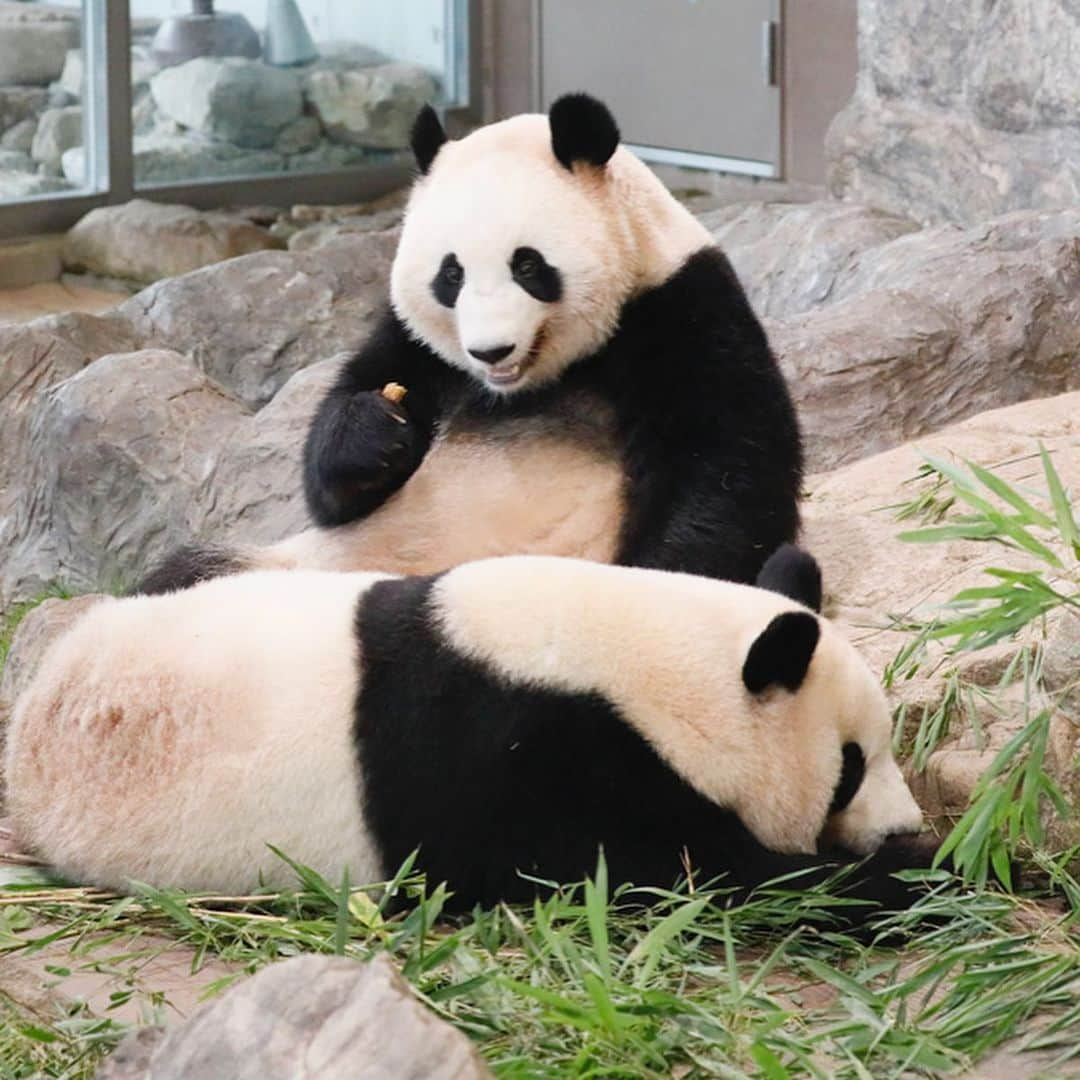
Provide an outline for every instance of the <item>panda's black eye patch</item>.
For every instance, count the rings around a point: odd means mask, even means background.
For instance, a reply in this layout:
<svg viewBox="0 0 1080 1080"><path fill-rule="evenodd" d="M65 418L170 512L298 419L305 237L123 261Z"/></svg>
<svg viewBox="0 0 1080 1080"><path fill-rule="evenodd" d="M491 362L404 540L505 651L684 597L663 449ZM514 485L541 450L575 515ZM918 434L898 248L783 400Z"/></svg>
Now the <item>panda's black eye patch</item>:
<svg viewBox="0 0 1080 1080"><path fill-rule="evenodd" d="M442 259L437 273L431 283L432 292L437 301L444 306L450 308L454 307L464 281L464 270L454 253L449 253Z"/></svg>
<svg viewBox="0 0 1080 1080"><path fill-rule="evenodd" d="M530 247L519 247L514 251L510 263L511 272L518 285L537 300L548 303L552 303L559 300L562 294L562 279L558 270L546 261L539 251Z"/></svg>
<svg viewBox="0 0 1080 1080"><path fill-rule="evenodd" d="M860 746L853 742L843 744L842 751L843 761L839 780L829 810L830 814L839 812L850 804L862 783L865 775L865 759Z"/></svg>

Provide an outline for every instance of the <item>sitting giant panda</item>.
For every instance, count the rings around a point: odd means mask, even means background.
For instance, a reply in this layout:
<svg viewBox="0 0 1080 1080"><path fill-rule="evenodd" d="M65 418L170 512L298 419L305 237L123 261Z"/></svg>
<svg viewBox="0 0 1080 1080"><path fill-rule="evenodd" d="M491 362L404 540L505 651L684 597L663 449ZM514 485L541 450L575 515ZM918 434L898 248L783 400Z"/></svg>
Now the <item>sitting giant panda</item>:
<svg viewBox="0 0 1080 1080"><path fill-rule="evenodd" d="M796 534L802 462L799 432L785 383L735 274L703 225L624 147L608 109L583 94L558 99L548 114L518 116L449 142L430 108L417 121L412 142L421 173L410 198L391 276L391 306L363 349L346 363L313 420L305 449L305 489L315 528L267 549L187 549L174 556L142 582L140 592L163 592L221 573L254 568L364 570L423 575L486 556L526 553L562 555L752 582L767 555Z"/></svg>
<svg viewBox="0 0 1080 1080"><path fill-rule="evenodd" d="M826 874L825 847L870 857L849 885L858 918L871 903L894 908L911 903L915 890L891 877L891 870L929 862L925 849L896 838L919 830L922 817L891 754L889 713L880 687L845 637L809 609L776 592L694 576L527 555L469 563L439 576L395 578L370 573L260 572L222 577L166 596L104 599L53 646L15 709L5 764L9 799L19 838L73 879L121 889L132 879L163 887L245 894L261 885L288 886L293 876L267 842L336 882L346 867L353 883L386 880L416 847L430 880L449 882L455 910L531 897L536 879L574 881L593 870L602 844L612 881L669 887L680 874L687 851L701 883L721 875L740 888L804 869L791 888Z"/></svg>

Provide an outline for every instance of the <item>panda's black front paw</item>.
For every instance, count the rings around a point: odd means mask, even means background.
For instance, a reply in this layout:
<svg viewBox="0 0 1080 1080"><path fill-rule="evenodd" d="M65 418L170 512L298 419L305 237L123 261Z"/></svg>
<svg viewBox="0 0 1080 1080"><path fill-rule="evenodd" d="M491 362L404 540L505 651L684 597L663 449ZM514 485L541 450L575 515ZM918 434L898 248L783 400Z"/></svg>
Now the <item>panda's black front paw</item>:
<svg viewBox="0 0 1080 1080"><path fill-rule="evenodd" d="M378 391L366 391L333 402L333 412L317 421L309 439L305 478L309 502L317 521L324 525L340 524L367 514L386 495L402 485L415 470L423 456L423 442L402 404L391 400Z"/></svg>

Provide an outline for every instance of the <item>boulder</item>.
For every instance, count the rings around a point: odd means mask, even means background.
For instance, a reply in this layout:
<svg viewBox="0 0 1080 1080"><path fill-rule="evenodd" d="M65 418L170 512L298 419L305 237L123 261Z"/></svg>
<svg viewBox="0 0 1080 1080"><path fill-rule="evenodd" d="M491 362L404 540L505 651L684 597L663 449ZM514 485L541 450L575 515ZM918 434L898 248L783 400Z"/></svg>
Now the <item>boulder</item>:
<svg viewBox="0 0 1080 1080"><path fill-rule="evenodd" d="M359 347L385 304L389 271L397 236L390 232L344 237L311 253L262 252L206 268L180 278L159 282L121 305L116 311L145 345L173 348L195 357L204 371L253 409L266 405L292 375L315 361Z"/></svg>
<svg viewBox="0 0 1080 1080"><path fill-rule="evenodd" d="M282 129L300 117L303 106L299 77L292 71L237 57L214 58L201 57L162 70L151 79L151 91L156 105L164 114L185 127L207 137L228 142L240 147L260 149L272 147Z"/></svg>
<svg viewBox="0 0 1080 1080"><path fill-rule="evenodd" d="M764 203L736 204L699 215L701 220L727 254L759 316L784 319L830 302L838 277L848 272L863 253L919 229L913 221L859 205L823 201L807 203Z"/></svg>
<svg viewBox="0 0 1080 1080"><path fill-rule="evenodd" d="M72 185L69 181L56 177L9 169L0 172L0 200L12 201L47 193L69 190Z"/></svg>
<svg viewBox="0 0 1080 1080"><path fill-rule="evenodd" d="M20 480L33 496L16 504L13 524L14 542L6 548L8 566L36 567L39 582L55 577L60 567L66 580L80 590L96 584L111 591L131 584L130 568L144 558L153 563L198 532L199 522L193 519L195 497L213 470L218 446L247 411L204 374L190 358L160 348L105 356L43 392L35 405L27 437L27 472Z"/></svg>
<svg viewBox="0 0 1080 1080"><path fill-rule="evenodd" d="M7 150L17 151L29 155L37 128L38 121L36 117L30 117L19 121L3 132L0 136L0 146Z"/></svg>
<svg viewBox="0 0 1080 1080"><path fill-rule="evenodd" d="M227 213L198 211L186 206L163 204L137 199L125 204L95 209L82 218L66 235L63 255L65 267L104 276L147 282L175 276L243 254L279 247L280 243L265 230Z"/></svg>
<svg viewBox="0 0 1080 1080"><path fill-rule="evenodd" d="M783 321L768 321L768 330L800 410L811 467L825 468L864 456L995 406L1080 387L1080 211L1015 213L965 231L948 225L911 233L865 251L839 269L831 283L828 303Z"/></svg>
<svg viewBox="0 0 1080 1080"><path fill-rule="evenodd" d="M63 154L73 147L81 146L83 139L83 113L80 105L61 108L49 108L40 116L31 149L31 156L37 161L54 171L59 171Z"/></svg>
<svg viewBox="0 0 1080 1080"><path fill-rule="evenodd" d="M36 174L37 166L29 154L18 150L2 149L0 153L0 172L21 172L31 174Z"/></svg>
<svg viewBox="0 0 1080 1080"><path fill-rule="evenodd" d="M820 560L826 589L826 613L843 624L875 674L881 675L910 635L893 627L893 617L928 616L961 589L990 583L985 568L1033 569L1032 556L995 544L961 541L937 544L914 544L898 541L898 534L916 523L898 521L889 508L918 494L910 482L926 455L967 459L996 470L1009 481L1036 491L1044 486L1037 457L1040 442L1046 446L1067 489L1080 491L1080 392L995 409L905 445L808 479L803 542ZM976 697L975 708L982 734L969 724L955 723L944 745L931 756L925 772L908 771L922 806L942 822L964 810L973 786L997 752L1025 721L1020 693L995 695L997 707ZM1075 681L1077 668L1071 664L1080 636L1075 615L1058 614L1050 639L1046 705L1053 709L1047 767L1065 790L1080 798L1080 712L1073 703L1054 701L1065 677ZM928 663L914 678L901 682L891 690L895 704L906 703L913 721L923 709L935 709L945 696L945 672ZM966 683L993 688L1026 637L962 657L957 665ZM1080 842L1080 820L1054 822L1054 841L1063 849Z"/></svg>
<svg viewBox="0 0 1080 1080"><path fill-rule="evenodd" d="M0 130L6 133L17 124L25 120L36 120L37 116L48 106L48 91L40 87L22 86L0 86ZM3 23L0 21L0 33L3 33Z"/></svg>
<svg viewBox="0 0 1080 1080"><path fill-rule="evenodd" d="M322 139L321 125L314 116L300 116L278 132L274 145L275 152L284 155L292 155L312 150L319 146Z"/></svg>
<svg viewBox="0 0 1080 1080"><path fill-rule="evenodd" d="M184 180L200 180L219 177L279 172L285 168L285 160L274 151L245 149L229 143L213 141L194 136L165 131L156 126L144 134L133 137L133 159L135 180L141 184L169 183ZM61 160L65 177L81 183L85 168L84 148L78 147L66 152Z"/></svg>
<svg viewBox="0 0 1080 1080"><path fill-rule="evenodd" d="M860 70L856 92L847 107L836 117L827 140L830 188L834 194L888 209L923 222L947 221L970 224L1011 210L1074 207L1080 196L1080 132L1075 123L1080 104L1080 76L1074 59L1080 47L1080 8L1070 0L1013 0L1009 3L939 3L934 0L859 0Z"/></svg>
<svg viewBox="0 0 1080 1080"><path fill-rule="evenodd" d="M228 1077L232 1080L284 1080L304 1076L333 1080L482 1080L492 1075L467 1037L423 1007L386 955L364 963L344 958L307 955L276 962L207 1003L181 1025L158 1035L135 1033L122 1042L97 1075L102 1080L176 1080L193 1077Z"/></svg>
<svg viewBox="0 0 1080 1080"><path fill-rule="evenodd" d="M78 46L80 34L80 12L78 8L65 8L53 5L0 2L0 84L46 85L60 77L68 50Z"/></svg>
<svg viewBox="0 0 1080 1080"><path fill-rule="evenodd" d="M304 93L327 133L337 141L367 148L396 149L407 147L412 124L420 108L435 98L437 91L434 79L421 67L403 63L391 63L358 69L323 67L312 70L305 76Z"/></svg>
<svg viewBox="0 0 1080 1080"><path fill-rule="evenodd" d="M73 49L68 52L61 75L58 81L60 88L76 99L80 99L83 93L84 73L83 53L81 49ZM146 45L133 43L131 47L131 82L133 87L144 87L152 76L160 69L160 65L153 59L150 48Z"/></svg>
<svg viewBox="0 0 1080 1080"><path fill-rule="evenodd" d="M314 253L258 252L157 283L103 316L59 315L0 330L0 531L0 605L31 597L59 581L81 589L133 580L161 557L162 547L222 529L239 540L249 525L252 538L272 540L292 533L304 519L297 470L297 449L320 386L334 365L309 367L363 342L385 302L387 275L397 237L388 232L337 238ZM80 487L71 480L90 469L98 478ZM295 383L277 394L298 371ZM67 442L77 428L78 443Z"/></svg>

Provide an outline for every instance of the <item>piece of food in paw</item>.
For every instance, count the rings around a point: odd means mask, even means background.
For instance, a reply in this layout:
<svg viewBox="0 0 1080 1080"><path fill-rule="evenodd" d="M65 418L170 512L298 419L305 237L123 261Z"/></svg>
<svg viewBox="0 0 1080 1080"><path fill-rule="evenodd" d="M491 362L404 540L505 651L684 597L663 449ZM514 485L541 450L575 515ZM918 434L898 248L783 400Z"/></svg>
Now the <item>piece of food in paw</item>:
<svg viewBox="0 0 1080 1080"><path fill-rule="evenodd" d="M401 402L407 394L407 389L402 385L396 382L391 381L384 386L381 391L382 396L388 400L396 404Z"/></svg>

